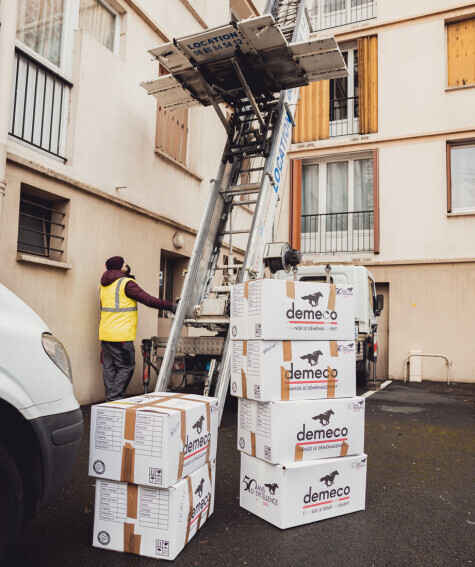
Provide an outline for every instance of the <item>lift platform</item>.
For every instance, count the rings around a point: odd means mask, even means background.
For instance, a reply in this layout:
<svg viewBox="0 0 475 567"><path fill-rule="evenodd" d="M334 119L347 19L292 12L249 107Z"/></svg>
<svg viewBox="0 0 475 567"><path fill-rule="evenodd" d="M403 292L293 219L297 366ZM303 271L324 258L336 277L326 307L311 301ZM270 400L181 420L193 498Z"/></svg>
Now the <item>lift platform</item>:
<svg viewBox="0 0 475 567"><path fill-rule="evenodd" d="M149 93L156 97L164 108L175 109L199 105L207 106L225 102L234 107L237 99L248 97L251 92L254 99L269 98L282 91L308 85L311 81L347 76L347 69L337 44L333 36L305 40L301 38L290 45L271 14L257 17L180 38L149 51L170 74L141 84Z"/></svg>

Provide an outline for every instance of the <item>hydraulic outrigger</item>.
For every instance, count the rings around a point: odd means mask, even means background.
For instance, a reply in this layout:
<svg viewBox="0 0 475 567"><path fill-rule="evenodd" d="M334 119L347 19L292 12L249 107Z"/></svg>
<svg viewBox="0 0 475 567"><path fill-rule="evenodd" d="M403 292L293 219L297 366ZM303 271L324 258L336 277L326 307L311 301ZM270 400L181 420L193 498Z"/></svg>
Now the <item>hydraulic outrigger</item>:
<svg viewBox="0 0 475 567"><path fill-rule="evenodd" d="M268 0L264 15L181 38L150 51L171 74L141 85L166 108L177 109L201 104L214 107L228 135L217 177L213 181L190 259L177 310L169 337L146 339L143 344L145 386L150 382L150 367L159 373L154 391L166 391L177 355L208 358L208 368L201 372L204 396L212 392L219 399L221 416L228 388L230 372L229 303L231 285L262 276L267 265L273 273L279 269L289 270L300 262L300 253L284 243L272 243L273 222L281 188L284 181L299 88L313 81L346 76L347 70L341 53L333 37L309 39L311 29L306 0ZM234 227L235 212L240 206L251 210L248 227ZM243 262L237 262L233 254L234 238L245 238ZM206 329L207 333L199 337L181 337L183 326ZM151 360L151 353L159 348L166 348L158 368ZM233 114L228 122L222 108L222 102L232 108ZM223 261L221 252L226 239L227 254Z"/></svg>

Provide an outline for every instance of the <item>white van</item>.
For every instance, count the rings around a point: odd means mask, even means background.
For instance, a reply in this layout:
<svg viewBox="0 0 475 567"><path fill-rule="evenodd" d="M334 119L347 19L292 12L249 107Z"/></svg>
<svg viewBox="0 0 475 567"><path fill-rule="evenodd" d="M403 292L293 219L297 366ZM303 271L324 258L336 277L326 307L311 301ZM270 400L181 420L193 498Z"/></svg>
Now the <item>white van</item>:
<svg viewBox="0 0 475 567"><path fill-rule="evenodd" d="M31 308L0 283L0 563L11 552L24 521L49 504L59 493L69 477L78 452L83 430L83 420L81 411L73 393L71 368L68 356L62 344L52 335L47 326Z"/></svg>

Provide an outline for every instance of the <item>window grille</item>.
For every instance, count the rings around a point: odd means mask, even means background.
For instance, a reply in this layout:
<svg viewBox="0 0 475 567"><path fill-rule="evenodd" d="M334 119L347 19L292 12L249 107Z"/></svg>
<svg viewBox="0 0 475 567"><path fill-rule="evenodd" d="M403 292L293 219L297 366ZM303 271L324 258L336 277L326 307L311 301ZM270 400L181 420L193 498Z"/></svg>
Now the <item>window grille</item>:
<svg viewBox="0 0 475 567"><path fill-rule="evenodd" d="M17 248L19 252L33 254L56 260L63 260L66 226L65 221L66 213L61 210L61 202L64 209L64 201L60 202L44 198L22 191L20 197L19 226Z"/></svg>
<svg viewBox="0 0 475 567"><path fill-rule="evenodd" d="M314 0L311 4L310 13L312 24L314 31L324 30L371 19L376 17L376 0Z"/></svg>

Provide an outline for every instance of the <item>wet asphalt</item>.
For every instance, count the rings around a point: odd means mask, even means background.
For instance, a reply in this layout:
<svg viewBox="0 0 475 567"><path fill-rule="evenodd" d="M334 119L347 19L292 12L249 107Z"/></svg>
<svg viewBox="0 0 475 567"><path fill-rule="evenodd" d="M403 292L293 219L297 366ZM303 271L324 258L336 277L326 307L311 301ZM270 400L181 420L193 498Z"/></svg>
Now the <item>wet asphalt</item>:
<svg viewBox="0 0 475 567"><path fill-rule="evenodd" d="M364 511L282 531L239 507L239 454L236 448L237 407L231 400L225 410L219 436L215 505L214 513L172 564L178 566L227 566L400 567L475 566L475 500L474 481L475 385L450 385L437 383L407 384L395 382L367 398L365 444L368 460L366 507ZM83 407L86 426L79 456L70 480L58 499L26 526L16 553L5 567L51 567L62 566L126 567L158 565L156 559L92 548L94 497L94 479L88 477L88 460L90 407Z"/></svg>

